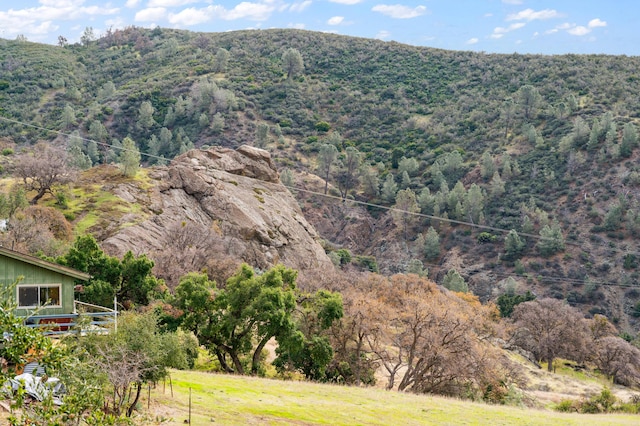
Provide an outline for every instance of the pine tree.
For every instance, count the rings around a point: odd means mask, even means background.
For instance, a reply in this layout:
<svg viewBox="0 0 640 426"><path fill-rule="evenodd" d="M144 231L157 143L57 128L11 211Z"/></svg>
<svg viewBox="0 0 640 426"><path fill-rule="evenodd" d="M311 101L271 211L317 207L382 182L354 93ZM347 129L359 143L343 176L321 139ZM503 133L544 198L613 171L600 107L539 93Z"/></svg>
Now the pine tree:
<svg viewBox="0 0 640 426"><path fill-rule="evenodd" d="M140 165L141 157L140 153L134 141L131 138L127 137L122 141L122 150L119 157L123 170L123 174L129 177L135 176L138 170Z"/></svg>
<svg viewBox="0 0 640 426"><path fill-rule="evenodd" d="M464 293L468 292L468 285L465 281L463 277L454 269L450 269L447 273L443 280L442 285L446 288L452 291L457 292L464 292Z"/></svg>

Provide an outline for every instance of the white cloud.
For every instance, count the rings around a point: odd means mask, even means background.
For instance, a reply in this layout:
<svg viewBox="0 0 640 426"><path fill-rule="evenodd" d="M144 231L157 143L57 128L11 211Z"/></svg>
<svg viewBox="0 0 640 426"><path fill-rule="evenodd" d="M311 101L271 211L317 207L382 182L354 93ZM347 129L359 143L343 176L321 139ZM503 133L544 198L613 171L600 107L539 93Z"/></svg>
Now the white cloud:
<svg viewBox="0 0 640 426"><path fill-rule="evenodd" d="M184 9L178 13L170 13L168 16L168 21L172 24L176 26L186 27L201 24L211 20L216 9L223 9L218 6L210 6L202 9L190 8Z"/></svg>
<svg viewBox="0 0 640 426"><path fill-rule="evenodd" d="M489 37L493 39L499 39L503 37L504 35L504 33L494 33L489 36Z"/></svg>
<svg viewBox="0 0 640 426"><path fill-rule="evenodd" d="M523 3L523 1L521 0L502 0L503 3L508 4L515 5L519 5Z"/></svg>
<svg viewBox="0 0 640 426"><path fill-rule="evenodd" d="M163 7L155 7L143 9L139 11L135 14L134 20L137 22L153 22L161 20L165 18L167 13L166 9Z"/></svg>
<svg viewBox="0 0 640 426"><path fill-rule="evenodd" d="M479 39L474 37L475 38L472 38L466 41L466 44L471 45L475 44L479 42Z"/></svg>
<svg viewBox="0 0 640 426"><path fill-rule="evenodd" d="M389 31L385 30L381 30L376 34L375 38L380 40L384 40L390 37L391 35L391 33Z"/></svg>
<svg viewBox="0 0 640 426"><path fill-rule="evenodd" d="M556 32L560 30L564 30L568 33L575 36L584 36L592 32L594 28L602 27L606 27L608 23L597 18L590 20L586 26L582 25L578 25L574 23L564 23L555 27L555 29L547 31L546 34L551 34Z"/></svg>
<svg viewBox="0 0 640 426"><path fill-rule="evenodd" d="M264 3L241 2L232 9L227 9L222 6L215 5L211 5L204 8L187 8L177 13L169 13L168 20L172 25L180 27L186 27L201 24L215 19L232 20L245 19L255 21L262 21L267 20L276 8L275 2L269 0Z"/></svg>
<svg viewBox="0 0 640 426"><path fill-rule="evenodd" d="M241 2L232 9L225 12L221 17L224 20L247 19L256 21L267 20L276 6L269 4L253 3L249 2ZM272 3L271 1L266 3Z"/></svg>
<svg viewBox="0 0 640 426"><path fill-rule="evenodd" d="M84 2L84 0L40 0L39 3L43 6L54 7L59 8L74 7L81 6Z"/></svg>
<svg viewBox="0 0 640 426"><path fill-rule="evenodd" d="M496 34L505 34L512 31L519 29L525 26L527 24L523 23L516 23L509 25L509 27L495 27L493 33Z"/></svg>
<svg viewBox="0 0 640 426"><path fill-rule="evenodd" d="M570 34L578 36L583 36L591 32L591 29L588 28L584 26L576 26L566 31Z"/></svg>
<svg viewBox="0 0 640 426"><path fill-rule="evenodd" d="M331 18L327 21L328 26L329 25L337 25L341 24L344 20L344 17L342 16L335 16Z"/></svg>
<svg viewBox="0 0 640 426"><path fill-rule="evenodd" d="M329 0L330 2L335 3L349 5L354 5L362 2L364 0Z"/></svg>
<svg viewBox="0 0 640 426"><path fill-rule="evenodd" d="M407 19L417 17L422 15L427 12L427 8L421 5L414 8L398 4L394 5L388 5L380 4L382 5L377 5L372 8L372 11L378 12L396 19Z"/></svg>
<svg viewBox="0 0 640 426"><path fill-rule="evenodd" d="M293 3L288 9L292 12L301 12L303 11L312 4L312 0L308 0L297 3Z"/></svg>
<svg viewBox="0 0 640 426"><path fill-rule="evenodd" d="M525 20L525 21L542 20L556 18L561 16L556 10L552 9L546 9L538 11L533 11L535 10L529 8L521 11L517 13L508 15L506 19L508 21L518 21Z"/></svg>
<svg viewBox="0 0 640 426"><path fill-rule="evenodd" d="M161 7L176 7L185 5L197 2L199 0L149 0L147 6L148 8Z"/></svg>
<svg viewBox="0 0 640 426"><path fill-rule="evenodd" d="M597 18L590 21L589 20L588 27L591 28L601 27L605 27L607 26L607 22L605 21L603 21L598 18Z"/></svg>
<svg viewBox="0 0 640 426"><path fill-rule="evenodd" d="M128 8L132 8L137 7L141 0L127 0L126 4L124 5Z"/></svg>
<svg viewBox="0 0 640 426"><path fill-rule="evenodd" d="M303 23L290 23L286 26L289 28L299 29L303 29L305 28L305 24Z"/></svg>

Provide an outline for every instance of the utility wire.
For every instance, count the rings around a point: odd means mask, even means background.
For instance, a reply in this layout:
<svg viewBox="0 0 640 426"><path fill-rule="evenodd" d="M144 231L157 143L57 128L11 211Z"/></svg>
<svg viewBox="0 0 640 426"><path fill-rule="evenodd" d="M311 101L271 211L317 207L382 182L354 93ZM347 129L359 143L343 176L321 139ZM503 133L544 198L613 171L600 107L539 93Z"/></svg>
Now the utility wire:
<svg viewBox="0 0 640 426"><path fill-rule="evenodd" d="M408 211L392 207L351 199L345 199L341 197L283 184L287 188L292 191L296 191L331 199L345 203L347 202L354 204L391 211L395 211L401 213L418 217L424 218L491 231L505 233L509 233L511 230L452 219L435 216L422 213ZM5 117L0 115L0 120L11 123L24 126L51 133L61 136L78 138L84 142L94 142L101 146L117 149L124 151L134 151L134 150L102 142L72 134L50 129L40 126ZM586 283L587 280L583 280L559 277L539 275L543 280L560 282L579 283ZM556 240L556 239L528 233L518 232L518 236L530 238L538 240ZM624 287L637 287L631 284L624 284L589 280L591 282L602 285ZM640 252L629 251L616 248L608 247L607 250L628 254L632 254L640 256ZM167 161L167 158L147 153L139 152L141 156ZM581 248L583 244L565 241L564 244ZM438 265L427 265L437 268L442 268ZM505 278L513 275L504 275ZM492 273L499 276L500 274Z"/></svg>

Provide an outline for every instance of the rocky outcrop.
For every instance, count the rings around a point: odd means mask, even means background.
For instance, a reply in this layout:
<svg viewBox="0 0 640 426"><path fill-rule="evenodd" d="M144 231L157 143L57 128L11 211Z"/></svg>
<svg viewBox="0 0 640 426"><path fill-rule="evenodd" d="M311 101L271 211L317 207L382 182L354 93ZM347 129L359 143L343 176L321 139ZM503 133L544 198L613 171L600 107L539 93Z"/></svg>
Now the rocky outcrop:
<svg viewBox="0 0 640 426"><path fill-rule="evenodd" d="M190 151L174 159L169 166L153 169L149 174L155 184L149 193L148 218L138 223L124 228L102 241L104 250L114 254L121 254L136 247L134 251L149 253L165 250L175 244L174 235L166 230L176 228L176 224L194 223L204 230L212 241L207 242L213 257L217 252L238 258L258 268L267 268L277 263L298 269L334 267L318 241L319 237L314 228L306 220L292 195L279 181L278 173L268 152L253 147L243 146L236 150L217 148ZM129 194L114 191L122 200L128 200Z"/></svg>

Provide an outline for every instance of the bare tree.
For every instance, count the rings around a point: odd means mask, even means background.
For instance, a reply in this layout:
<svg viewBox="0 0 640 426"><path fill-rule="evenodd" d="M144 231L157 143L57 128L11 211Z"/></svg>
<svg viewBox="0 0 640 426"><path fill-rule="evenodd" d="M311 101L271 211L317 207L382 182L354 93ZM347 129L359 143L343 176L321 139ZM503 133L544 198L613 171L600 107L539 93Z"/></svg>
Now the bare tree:
<svg viewBox="0 0 640 426"><path fill-rule="evenodd" d="M74 171L68 164L67 157L67 153L63 150L44 143L38 143L32 153L24 153L18 156L15 164L12 169L13 174L18 178L22 180L26 191L36 191L35 196L30 200L30 204L34 205L47 193L53 194L53 186L67 183L73 180L74 175Z"/></svg>
<svg viewBox="0 0 640 426"><path fill-rule="evenodd" d="M587 327L584 319L578 312L562 301L555 299L546 298L522 303L516 306L512 315L516 327L514 335L514 341L516 345L533 353L537 360L548 362L548 371L553 371L553 362L556 357L561 356L580 361L584 355L582 349L585 345L585 340L588 335Z"/></svg>

